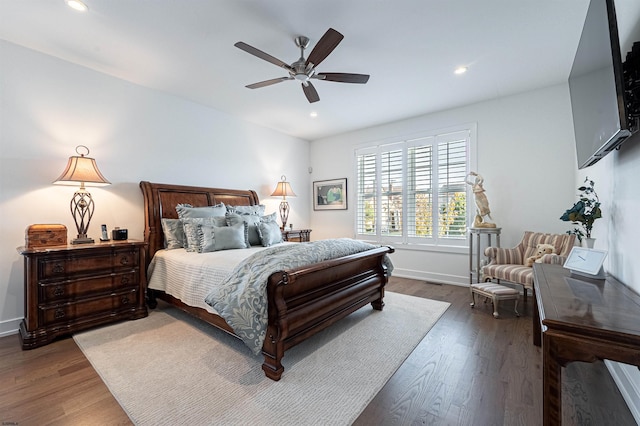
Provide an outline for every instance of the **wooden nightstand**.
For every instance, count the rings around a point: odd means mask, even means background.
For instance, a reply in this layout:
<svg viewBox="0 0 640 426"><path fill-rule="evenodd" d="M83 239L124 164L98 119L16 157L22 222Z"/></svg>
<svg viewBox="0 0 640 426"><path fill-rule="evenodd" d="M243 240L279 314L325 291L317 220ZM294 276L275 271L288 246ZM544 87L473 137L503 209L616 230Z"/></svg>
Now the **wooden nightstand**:
<svg viewBox="0 0 640 426"><path fill-rule="evenodd" d="M310 239L310 234L312 230L308 229L296 230L292 229L286 230L282 230L282 237L284 241L295 242L308 242Z"/></svg>
<svg viewBox="0 0 640 426"><path fill-rule="evenodd" d="M50 343L54 338L94 326L126 319L136 319L148 316L145 300L145 242L126 240L90 244L29 248L19 247L17 251L24 256L25 280L25 317L20 326L20 337L23 349L31 349Z"/></svg>

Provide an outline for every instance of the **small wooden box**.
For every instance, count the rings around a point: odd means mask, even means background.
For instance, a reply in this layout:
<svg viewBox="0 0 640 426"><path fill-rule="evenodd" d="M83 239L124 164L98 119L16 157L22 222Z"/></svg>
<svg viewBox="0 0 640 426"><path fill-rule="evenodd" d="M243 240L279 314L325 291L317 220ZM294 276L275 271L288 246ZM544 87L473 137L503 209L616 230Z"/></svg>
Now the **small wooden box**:
<svg viewBox="0 0 640 426"><path fill-rule="evenodd" d="M65 245L67 244L67 227L61 224L35 224L28 226L25 232L25 244L26 248L43 247Z"/></svg>

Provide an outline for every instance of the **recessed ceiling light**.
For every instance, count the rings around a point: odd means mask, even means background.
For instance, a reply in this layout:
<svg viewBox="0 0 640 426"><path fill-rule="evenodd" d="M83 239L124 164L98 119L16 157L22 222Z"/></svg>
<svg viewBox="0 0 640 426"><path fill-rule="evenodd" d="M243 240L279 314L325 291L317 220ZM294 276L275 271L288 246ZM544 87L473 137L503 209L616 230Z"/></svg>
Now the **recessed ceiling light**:
<svg viewBox="0 0 640 426"><path fill-rule="evenodd" d="M319 115L318 114L316 111L312 111L311 113L310 111L310 117L315 118Z"/></svg>
<svg viewBox="0 0 640 426"><path fill-rule="evenodd" d="M460 75L466 73L467 69L467 67L462 66L455 69L454 72L456 75Z"/></svg>
<svg viewBox="0 0 640 426"><path fill-rule="evenodd" d="M66 4L74 10L84 12L88 10L88 7L80 0L66 0Z"/></svg>

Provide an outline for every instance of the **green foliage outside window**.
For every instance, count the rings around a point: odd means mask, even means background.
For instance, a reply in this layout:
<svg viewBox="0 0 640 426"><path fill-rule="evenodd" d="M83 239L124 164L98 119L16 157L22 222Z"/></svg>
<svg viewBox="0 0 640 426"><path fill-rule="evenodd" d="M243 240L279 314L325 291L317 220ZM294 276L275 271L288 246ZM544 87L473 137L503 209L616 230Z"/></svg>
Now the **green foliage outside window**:
<svg viewBox="0 0 640 426"><path fill-rule="evenodd" d="M438 235L442 237L464 237L466 234L466 193L462 192L452 194L454 195L445 203L439 205L440 218ZM415 216L415 237L430 237L433 233L433 219L431 199L428 194L421 193L416 195ZM375 205L373 200L368 200L364 202L364 232L367 234L376 234L376 222ZM387 235L394 234L401 235L401 227L393 229L388 229ZM397 211L402 212L399 206ZM393 216L388 214L387 217Z"/></svg>
<svg viewBox="0 0 640 426"><path fill-rule="evenodd" d="M368 200L364 202L364 232L367 234L375 234L376 230L375 229L375 206L373 200Z"/></svg>
<svg viewBox="0 0 640 426"><path fill-rule="evenodd" d="M440 206L439 236L448 237L458 237L466 235L466 194L463 192L456 192L449 200L449 202Z"/></svg>
<svg viewBox="0 0 640 426"><path fill-rule="evenodd" d="M416 195L416 203L415 207L416 211L415 216L415 237L430 237L433 233L433 219L431 198L429 194L420 193Z"/></svg>

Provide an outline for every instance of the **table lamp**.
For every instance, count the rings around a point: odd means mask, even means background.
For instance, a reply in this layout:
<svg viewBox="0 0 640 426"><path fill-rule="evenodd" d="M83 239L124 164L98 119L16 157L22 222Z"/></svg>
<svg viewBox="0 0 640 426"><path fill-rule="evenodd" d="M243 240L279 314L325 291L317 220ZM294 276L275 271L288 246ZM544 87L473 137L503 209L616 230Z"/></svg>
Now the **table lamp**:
<svg viewBox="0 0 640 426"><path fill-rule="evenodd" d="M88 229L94 210L94 202L90 193L85 188L85 183L89 186L105 186L111 184L100 172L94 159L86 156L89 154L89 149L85 145L80 145L76 147L77 156L71 156L65 169L58 179L52 183L56 184L69 185L80 184L80 188L75 192L70 204L70 209L76 225L78 234L76 239L71 240L72 244L94 243L93 239L87 236Z"/></svg>
<svg viewBox="0 0 640 426"><path fill-rule="evenodd" d="M286 179L286 176L282 175L281 180L277 183L276 187L271 196L282 196L283 198L279 206L279 210L282 223L282 229L285 229L288 216L290 209L288 202L286 200L286 196L295 197L296 195L292 190L290 184Z"/></svg>

